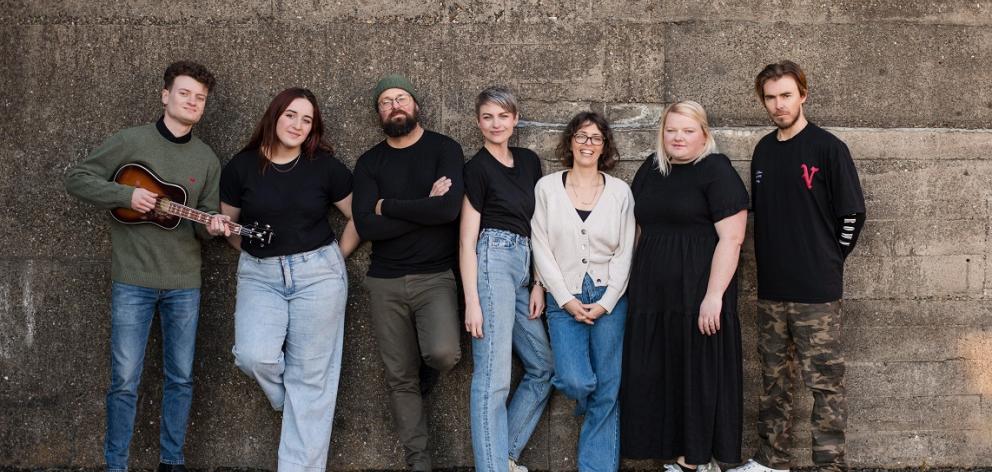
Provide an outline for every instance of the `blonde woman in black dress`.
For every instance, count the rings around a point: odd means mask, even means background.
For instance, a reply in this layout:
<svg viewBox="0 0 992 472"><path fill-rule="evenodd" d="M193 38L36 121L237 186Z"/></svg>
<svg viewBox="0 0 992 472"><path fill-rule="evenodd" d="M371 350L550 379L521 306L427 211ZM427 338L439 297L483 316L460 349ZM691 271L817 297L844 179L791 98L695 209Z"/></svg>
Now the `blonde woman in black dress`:
<svg viewBox="0 0 992 472"><path fill-rule="evenodd" d="M740 332L738 316L736 272L741 245L744 238L749 199L743 183L726 156L718 153L702 106L689 100L668 106L662 116L657 152L646 160L635 175L632 185L639 236L629 286L630 307L624 343L621 400L621 447L624 458L676 460L665 468L671 472L684 472L701 466L712 469L711 461L740 462L742 419L742 373Z"/></svg>

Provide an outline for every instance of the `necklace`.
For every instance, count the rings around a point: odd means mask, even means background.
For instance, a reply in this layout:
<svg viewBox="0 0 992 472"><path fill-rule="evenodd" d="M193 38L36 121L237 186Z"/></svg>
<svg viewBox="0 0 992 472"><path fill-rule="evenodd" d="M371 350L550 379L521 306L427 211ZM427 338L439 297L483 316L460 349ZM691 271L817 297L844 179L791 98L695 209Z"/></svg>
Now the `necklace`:
<svg viewBox="0 0 992 472"><path fill-rule="evenodd" d="M593 204L597 199L603 187L602 183L595 185L595 190L592 198L588 201L584 201L580 196L576 190L577 186L573 184L568 185L576 199L581 205L587 206Z"/></svg>
<svg viewBox="0 0 992 472"><path fill-rule="evenodd" d="M275 171L281 173L287 173L291 171L295 168L299 161L301 156L301 152L291 161L292 165L288 168L284 170L277 166L289 164L288 163L284 164L277 164L271 161L272 167Z"/></svg>

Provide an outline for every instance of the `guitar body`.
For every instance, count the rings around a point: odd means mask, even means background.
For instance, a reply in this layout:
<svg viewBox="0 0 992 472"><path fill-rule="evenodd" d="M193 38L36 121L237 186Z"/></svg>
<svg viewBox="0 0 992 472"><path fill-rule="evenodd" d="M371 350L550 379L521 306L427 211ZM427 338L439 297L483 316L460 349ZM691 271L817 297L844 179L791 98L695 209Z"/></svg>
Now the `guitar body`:
<svg viewBox="0 0 992 472"><path fill-rule="evenodd" d="M122 166L116 171L113 178L114 182L131 187L143 188L173 202L185 205L187 200L187 191L181 186L167 182L160 178L146 166L138 163L130 163ZM180 217L168 214L157 209L144 213L139 212L132 209L123 207L111 210L112 217L120 223L128 224L151 223L166 229L175 229L183 221Z"/></svg>

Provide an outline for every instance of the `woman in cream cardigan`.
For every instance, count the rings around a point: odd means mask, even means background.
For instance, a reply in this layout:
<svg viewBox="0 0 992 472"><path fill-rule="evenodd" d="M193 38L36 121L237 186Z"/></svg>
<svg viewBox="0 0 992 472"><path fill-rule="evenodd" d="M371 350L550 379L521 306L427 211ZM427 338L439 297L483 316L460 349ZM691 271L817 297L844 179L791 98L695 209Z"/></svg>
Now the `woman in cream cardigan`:
<svg viewBox="0 0 992 472"><path fill-rule="evenodd" d="M635 233L632 193L626 183L603 172L615 166L617 151L608 122L597 112L581 112L573 118L562 135L556 153L568 169L547 175L539 180L535 189L536 205L532 223L533 257L539 280L547 289L547 315L555 367L554 386L577 402L575 414L585 416L579 438L578 471L616 471L619 466L619 421L618 408L623 338L627 304L624 294L627 286Z"/></svg>

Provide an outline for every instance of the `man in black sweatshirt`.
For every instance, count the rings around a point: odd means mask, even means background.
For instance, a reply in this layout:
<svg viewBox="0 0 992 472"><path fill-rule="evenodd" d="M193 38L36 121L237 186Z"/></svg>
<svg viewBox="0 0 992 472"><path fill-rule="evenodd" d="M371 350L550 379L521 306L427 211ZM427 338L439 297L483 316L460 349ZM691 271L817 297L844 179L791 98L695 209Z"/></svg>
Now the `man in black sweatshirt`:
<svg viewBox="0 0 992 472"><path fill-rule="evenodd" d="M865 204L857 172L847 146L833 134L807 121L802 108L808 94L806 78L800 67L789 60L766 66L755 79L755 90L777 128L761 139L755 149L751 164L751 187L757 279L758 349L762 364L763 392L760 398L758 420L759 447L752 461L728 472L787 472L791 465L792 395L794 385L796 354L804 383L811 390L814 401L811 417L812 459L818 470L834 472L846 471L845 448L847 409L844 379L845 369L841 339L842 324L843 266L847 255L853 250L865 218Z"/></svg>
<svg viewBox="0 0 992 472"><path fill-rule="evenodd" d="M360 157L354 170L353 208L354 220L361 240L372 240L371 264L364 283L370 294L370 310L390 392L392 412L409 467L415 471L431 471L426 416L422 404L421 358L428 368L442 373L450 370L460 359L456 285L453 269L457 263L458 217L463 195L463 153L460 145L449 137L424 129L419 122L419 101L413 85L402 75L389 75L379 81L373 92L373 100L386 138Z"/></svg>

